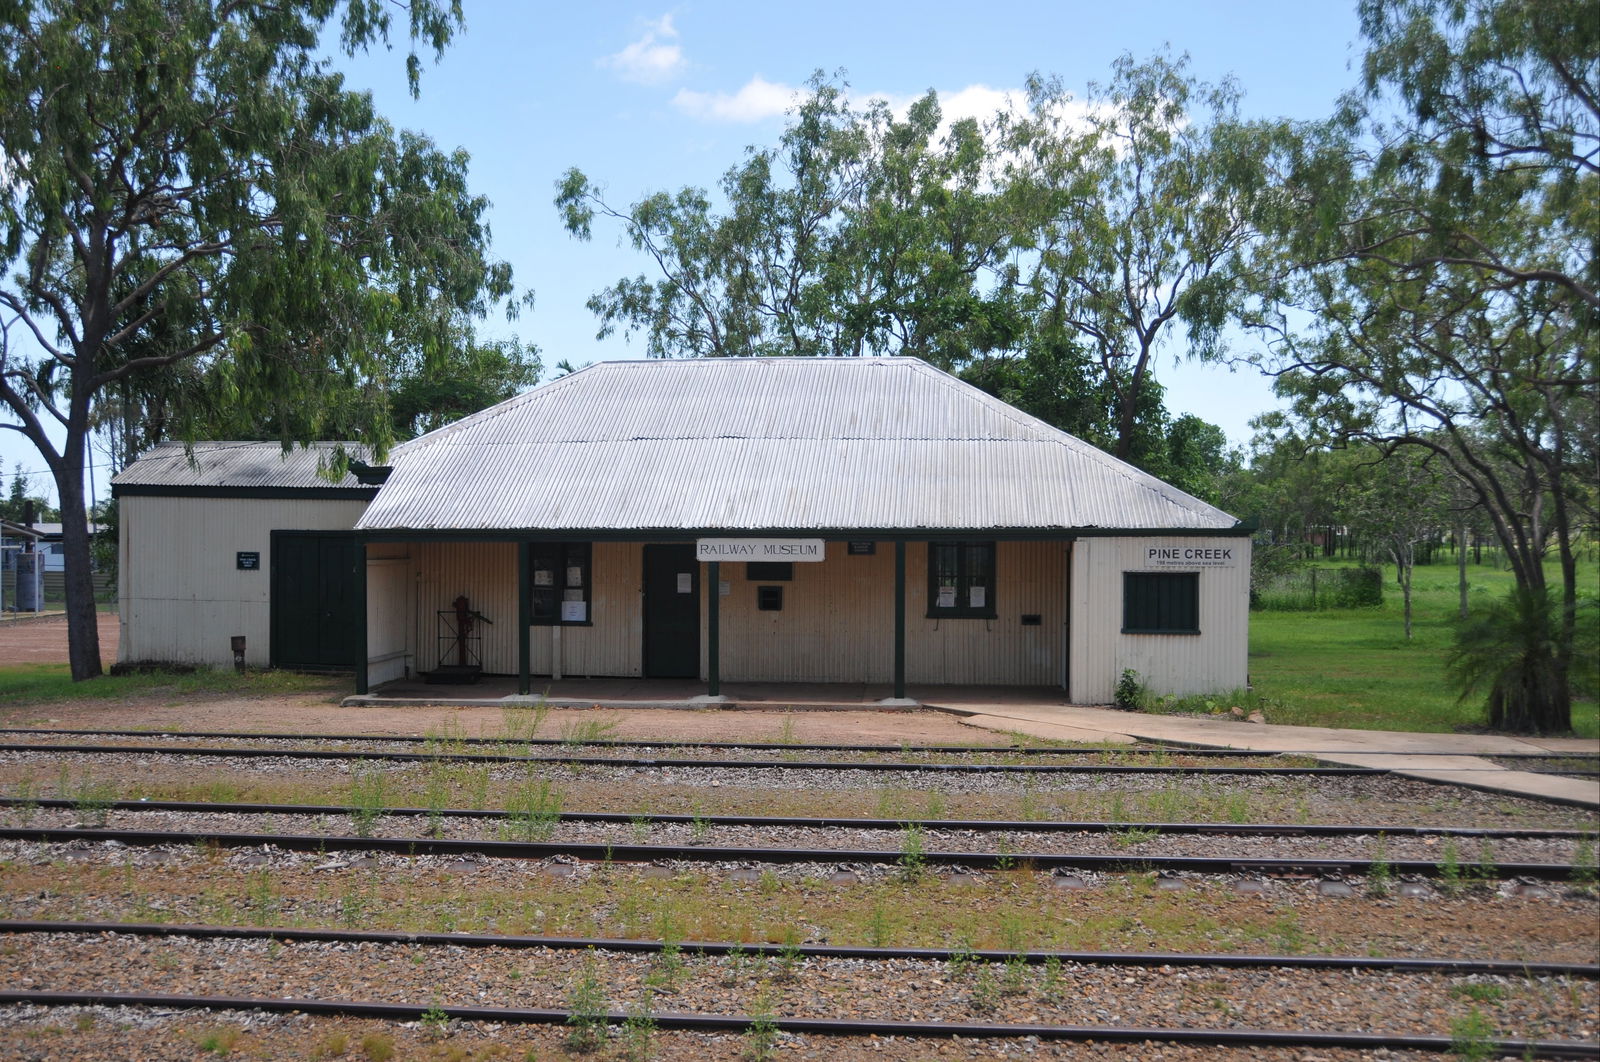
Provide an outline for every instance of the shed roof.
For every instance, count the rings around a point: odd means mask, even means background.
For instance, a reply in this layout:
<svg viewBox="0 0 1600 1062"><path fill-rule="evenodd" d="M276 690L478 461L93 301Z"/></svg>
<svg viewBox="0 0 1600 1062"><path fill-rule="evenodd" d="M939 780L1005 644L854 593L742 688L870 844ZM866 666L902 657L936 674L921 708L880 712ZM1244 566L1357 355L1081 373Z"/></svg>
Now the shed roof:
<svg viewBox="0 0 1600 1062"><path fill-rule="evenodd" d="M733 359L600 362L395 448L390 476L356 527L367 531L930 531L1117 529L1223 530L1237 525L1233 517L920 361L912 358Z"/></svg>
<svg viewBox="0 0 1600 1062"><path fill-rule="evenodd" d="M113 491L138 493L153 490L176 492L215 490L243 491L258 490L325 491L329 489L362 489L355 477L348 473L339 481L330 481L318 471L341 444L354 458L366 454L365 449L353 443L317 442L285 450L277 441L214 441L194 443L191 448L180 442L161 442L112 479Z"/></svg>

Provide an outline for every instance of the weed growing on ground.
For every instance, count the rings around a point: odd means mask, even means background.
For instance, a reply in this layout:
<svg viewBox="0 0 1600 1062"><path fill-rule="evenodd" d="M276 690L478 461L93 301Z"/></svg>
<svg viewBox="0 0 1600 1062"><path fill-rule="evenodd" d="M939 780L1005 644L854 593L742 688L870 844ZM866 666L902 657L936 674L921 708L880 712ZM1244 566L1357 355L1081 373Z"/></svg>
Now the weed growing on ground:
<svg viewBox="0 0 1600 1062"><path fill-rule="evenodd" d="M349 1051L349 1034L343 1031L334 1031L324 1035L312 1052L311 1058L318 1060L343 1057Z"/></svg>
<svg viewBox="0 0 1600 1062"><path fill-rule="evenodd" d="M1508 994L1505 987L1497 984L1475 981L1458 983L1451 986L1450 993L1458 998L1467 999L1477 1003L1490 1003L1497 1004L1503 1002Z"/></svg>
<svg viewBox="0 0 1600 1062"><path fill-rule="evenodd" d="M652 992L646 987L636 1007L630 1009L622 1026L619 1057L628 1062L644 1062L651 1057L652 1049L652 1039L656 1026L652 1008Z"/></svg>
<svg viewBox="0 0 1600 1062"><path fill-rule="evenodd" d="M568 1049L578 1053L587 1053L598 1048L606 1039L605 995L597 974L592 956L586 958L582 972L569 989L567 1001L569 1014L566 1020L570 1027L565 1042Z"/></svg>
<svg viewBox="0 0 1600 1062"><path fill-rule="evenodd" d="M1381 832L1378 836L1367 877L1367 892L1370 897L1379 898L1389 895L1391 886L1391 870L1386 851L1386 838Z"/></svg>
<svg viewBox="0 0 1600 1062"><path fill-rule="evenodd" d="M1441 889L1446 895L1455 896L1460 894L1465 886L1457 845L1454 837L1446 837L1438 867L1438 879Z"/></svg>
<svg viewBox="0 0 1600 1062"><path fill-rule="evenodd" d="M58 776L57 793L59 798L71 801L80 824L87 827L101 828L106 825L112 803L118 798L116 783L97 781L86 775L74 781L68 766L63 765Z"/></svg>
<svg viewBox="0 0 1600 1062"><path fill-rule="evenodd" d="M542 697L533 707L513 706L502 709L502 736L506 742L525 744L532 741L537 735L549 714L550 708Z"/></svg>
<svg viewBox="0 0 1600 1062"><path fill-rule="evenodd" d="M1026 992L1027 968L1027 960L1021 955L1016 955L1006 960L1000 985L1001 994L1007 996L1015 996Z"/></svg>
<svg viewBox="0 0 1600 1062"><path fill-rule="evenodd" d="M923 830L918 824L911 823L904 826L899 861L899 873L903 880L911 882L919 881L926 868Z"/></svg>
<svg viewBox="0 0 1600 1062"><path fill-rule="evenodd" d="M762 997L757 999L750 1014L750 1022L745 1033L744 1056L750 1062L768 1062L776 1057L777 1041L779 1031L767 1000Z"/></svg>
<svg viewBox="0 0 1600 1062"><path fill-rule="evenodd" d="M1115 843L1124 848L1132 847L1155 839L1160 836L1160 830L1153 827L1126 827L1110 831L1110 836Z"/></svg>
<svg viewBox="0 0 1600 1062"><path fill-rule="evenodd" d="M892 937L892 931L887 912L881 900L876 902L868 916L866 924L866 933L868 941L874 947L889 947Z"/></svg>
<svg viewBox="0 0 1600 1062"><path fill-rule="evenodd" d="M927 793L924 819L935 821L943 819L946 812L945 804L942 794L935 790L931 790Z"/></svg>
<svg viewBox="0 0 1600 1062"><path fill-rule="evenodd" d="M999 992L991 964L983 963L978 966L969 995L969 1006L972 1011L979 1014L992 1014L998 1005Z"/></svg>
<svg viewBox="0 0 1600 1062"><path fill-rule="evenodd" d="M501 828L502 839L530 842L550 840L559 824L564 798L561 792L552 788L548 780L534 777L530 766L528 775L512 790L507 803L508 818Z"/></svg>
<svg viewBox="0 0 1600 1062"><path fill-rule="evenodd" d="M1597 866L1595 837L1585 835L1575 843L1572 859L1572 867L1569 879L1572 890L1581 895L1591 895L1596 891L1597 881L1600 881L1600 867Z"/></svg>
<svg viewBox="0 0 1600 1062"><path fill-rule="evenodd" d="M776 979L787 983L796 981L799 976L803 958L798 942L791 934L780 947L777 959Z"/></svg>
<svg viewBox="0 0 1600 1062"><path fill-rule="evenodd" d="M1496 1032L1494 1024L1474 1005L1466 1016L1450 1020L1451 1052L1466 1062L1484 1062L1496 1054L1495 1046Z"/></svg>
<svg viewBox="0 0 1600 1062"><path fill-rule="evenodd" d="M386 1034L373 1032L364 1035L361 1041L361 1050L371 1062L387 1062L394 1057L395 1049L393 1038Z"/></svg>
<svg viewBox="0 0 1600 1062"><path fill-rule="evenodd" d="M13 807L13 812L23 827L30 826L39 806L38 802L41 796L40 788L32 776L28 775L16 782L13 788L13 798L18 802Z"/></svg>
<svg viewBox="0 0 1600 1062"><path fill-rule="evenodd" d="M1474 870L1475 885L1484 888L1490 888L1499 877L1499 872L1494 858L1492 842L1485 838L1480 846L1477 864Z"/></svg>
<svg viewBox="0 0 1600 1062"><path fill-rule="evenodd" d="M237 1044L242 1034L238 1028L230 1026L222 1026L202 1032L197 1039L198 1046L203 1050L224 1056L230 1053Z"/></svg>
<svg viewBox="0 0 1600 1062"><path fill-rule="evenodd" d="M422 1013L420 1017L421 1026L425 1035L431 1039L441 1039L448 1029L450 1017L436 999Z"/></svg>
<svg viewBox="0 0 1600 1062"><path fill-rule="evenodd" d="M384 773L379 769L358 769L353 776L350 786L349 800L351 821L358 837L370 837L376 824L386 811L386 782Z"/></svg>
<svg viewBox="0 0 1600 1062"><path fill-rule="evenodd" d="M561 735L562 743L568 746L581 746L609 740L614 737L619 725L617 720L608 718L574 721L566 726Z"/></svg>
<svg viewBox="0 0 1600 1062"><path fill-rule="evenodd" d="M1061 994L1063 985L1062 972L1062 962L1058 956L1051 955L1046 958L1044 965L1044 974L1041 986L1041 993L1046 1000L1056 1000Z"/></svg>

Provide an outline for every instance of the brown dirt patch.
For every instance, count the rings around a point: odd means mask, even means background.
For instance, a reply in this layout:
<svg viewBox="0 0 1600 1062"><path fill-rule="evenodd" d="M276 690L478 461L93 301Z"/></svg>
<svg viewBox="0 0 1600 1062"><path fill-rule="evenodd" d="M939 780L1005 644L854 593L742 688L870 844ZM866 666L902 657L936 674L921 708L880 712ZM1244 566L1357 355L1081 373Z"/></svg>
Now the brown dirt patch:
<svg viewBox="0 0 1600 1062"><path fill-rule="evenodd" d="M24 616L0 618L0 665L68 663L67 635L67 622L64 614L47 614L38 617ZM102 664L108 668L116 659L120 631L118 614L102 612L97 614Z"/></svg>

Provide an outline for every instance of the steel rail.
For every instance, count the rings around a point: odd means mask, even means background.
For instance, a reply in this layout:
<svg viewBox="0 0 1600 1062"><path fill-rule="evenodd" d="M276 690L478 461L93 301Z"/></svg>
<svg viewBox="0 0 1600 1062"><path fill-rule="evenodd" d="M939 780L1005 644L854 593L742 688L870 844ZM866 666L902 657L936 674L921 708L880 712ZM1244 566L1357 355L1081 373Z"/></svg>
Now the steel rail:
<svg viewBox="0 0 1600 1062"><path fill-rule="evenodd" d="M585 747L685 749L812 750L822 752L878 752L882 753L1044 755L1081 756L1101 755L1181 755L1203 757L1268 758L1348 754L1348 750L1300 750L1293 752L1272 752L1230 747L1195 747L1180 743L1155 743L1132 746L1071 747L1000 745L812 744L785 742L741 742L629 739L601 739L578 741L568 738L452 737L405 735L290 733L215 731L161 731L145 729L81 729L0 727L0 734L27 734L61 736L107 736L157 738L184 738L357 742L412 744L440 743L487 747L518 745L558 747ZM1593 759L1589 754L1514 750L1483 755L1489 759ZM1462 756L1461 752L1429 750L1407 751L1406 756Z"/></svg>
<svg viewBox="0 0 1600 1062"><path fill-rule="evenodd" d="M910 1038L1036 1038L1055 1041L1163 1042L1212 1046L1263 1047L1384 1048L1444 1052L1454 1049L1451 1036L1438 1036L1297 1030L1218 1029L868 1020L864 1019L770 1018L733 1014L662 1012L651 1015L655 1028L667 1030L747 1032L757 1021L778 1031L825 1036L900 1036ZM513 1024L567 1024L573 1013L565 1009L402 1004L332 999L208 996L157 993L73 992L0 989L0 1005L31 1004L49 1006L125 1006L169 1009L242 1010L411 1021L439 1015L451 1020ZM1600 1044L1574 1041L1499 1040L1488 1046L1498 1053L1540 1058L1600 1058ZM603 1018L609 1025L626 1023L628 1013L608 1010Z"/></svg>
<svg viewBox="0 0 1600 1062"><path fill-rule="evenodd" d="M1580 839L1593 837L1593 830L1542 828L1490 828L1417 826L1135 822L1020 820L876 819L872 818L595 812L564 812L551 818L564 823L739 826L829 829L900 830L912 825L927 831L1123 833L1129 831L1154 831L1166 835L1312 837L1381 836L1393 838L1434 836L1470 839ZM345 805L323 805L130 799L95 803L97 809L202 813L346 816L365 810ZM400 807L385 807L380 815L412 818L433 817L512 822L525 817L514 811L495 809ZM0 807L81 808L84 802L72 799L0 797Z"/></svg>
<svg viewBox="0 0 1600 1062"><path fill-rule="evenodd" d="M1600 978L1600 964L1401 957L1119 952L1047 950L961 949L804 944L792 945L714 941L665 941L634 938L593 938L295 927L247 927L200 924L0 920L0 933L29 934L121 935L145 937L325 943L351 943L615 952L621 954L657 954L670 947L681 954L715 957L731 955L780 957L787 954L823 959L951 961L956 958L994 963L1020 961L1034 966L1054 962L1091 966L1267 968L1343 971L1362 970L1478 976Z"/></svg>
<svg viewBox="0 0 1600 1062"><path fill-rule="evenodd" d="M449 839L418 837L307 835L205 831L143 831L94 828L32 828L0 827L0 839L37 843L115 842L132 847L171 845L205 845L234 848L269 847L300 852L369 851L419 855L476 855L494 858L545 859L561 856L595 863L654 862L793 864L799 863L901 865L907 857L902 851L859 849L814 849ZM926 851L917 856L921 865L1003 870L1029 865L1036 869L1074 869L1116 872L1145 871L1186 871L1210 874L1364 874L1378 861L1388 873L1436 876L1442 872L1440 864L1424 861L1308 858L1155 856L1005 852ZM1567 864L1507 863L1495 866L1497 878L1527 877L1542 880L1568 880L1580 869Z"/></svg>
<svg viewBox="0 0 1600 1062"><path fill-rule="evenodd" d="M154 745L91 745L0 743L0 752L163 755L198 757L376 761L411 763L529 763L563 765L666 768L829 770L834 771L1031 774L1159 774L1251 776L1375 777L1389 773L1383 769L1359 767L1174 767L1094 764L946 764L903 762L854 762L766 760L719 760L577 756L522 756L505 753L405 753L358 750L231 748L189 746L169 747Z"/></svg>

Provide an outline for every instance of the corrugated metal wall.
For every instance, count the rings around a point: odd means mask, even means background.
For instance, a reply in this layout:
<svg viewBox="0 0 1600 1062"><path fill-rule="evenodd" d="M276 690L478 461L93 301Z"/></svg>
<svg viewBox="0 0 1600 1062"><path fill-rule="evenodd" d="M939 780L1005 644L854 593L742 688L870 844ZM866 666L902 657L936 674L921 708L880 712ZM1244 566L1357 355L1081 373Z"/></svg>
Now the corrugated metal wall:
<svg viewBox="0 0 1600 1062"><path fill-rule="evenodd" d="M1124 668L1136 671L1153 693L1189 694L1227 691L1244 686L1248 678L1248 596L1251 541L1247 538L1162 538L1096 538L1080 540L1075 546L1072 576L1073 615L1077 618L1072 643L1070 700L1076 703L1108 703L1113 699L1116 682ZM1121 634L1123 572L1143 570L1199 572L1200 635ZM1234 566L1203 568L1151 568L1144 562L1148 547L1232 546L1236 553Z"/></svg>
<svg viewBox="0 0 1600 1062"><path fill-rule="evenodd" d="M395 555L392 547L369 547L367 554L366 581L368 680L372 685L403 677L414 668L414 651L409 642L414 625L410 589L414 582L414 573L409 556L403 553Z"/></svg>
<svg viewBox="0 0 1600 1062"><path fill-rule="evenodd" d="M822 682L888 682L893 680L894 612L894 545L881 541L874 556L849 556L844 542L828 542L826 562L794 565L794 582L773 585L746 579L744 564L723 564L721 577L730 584L730 595L721 599L721 667L723 679ZM907 614L906 670L908 683L943 684L1060 685L1065 611L1065 542L999 542L996 551L995 619L927 619L927 544L914 541L906 548ZM784 586L784 608L778 613L757 610L758 585ZM1040 615L1039 626L1022 626L1023 614Z"/></svg>
<svg viewBox="0 0 1600 1062"><path fill-rule="evenodd" d="M422 542L408 544L413 564L412 592L414 621L411 639L415 661L412 672L433 670L447 653L446 663L455 663L453 643L441 644L438 611L452 609L455 598L465 594L472 608L492 622L479 625L481 662L485 672L515 674L519 671L516 638L518 615L517 553L515 543L477 543Z"/></svg>
<svg viewBox="0 0 1600 1062"><path fill-rule="evenodd" d="M272 530L349 530L368 504L362 500L222 499L131 496L120 499L121 533L119 576L120 637L118 659L124 662L153 661L232 666L231 636L241 634L247 638L247 664L265 667L269 661L271 540ZM260 569L244 572L236 568L236 552L259 552Z"/></svg>
<svg viewBox="0 0 1600 1062"><path fill-rule="evenodd" d="M529 629L532 674L547 676L557 673L567 677L635 677L641 675L643 547L637 543L599 542L592 545L591 572L590 626L536 626ZM554 667L556 646L560 645L559 668Z"/></svg>

